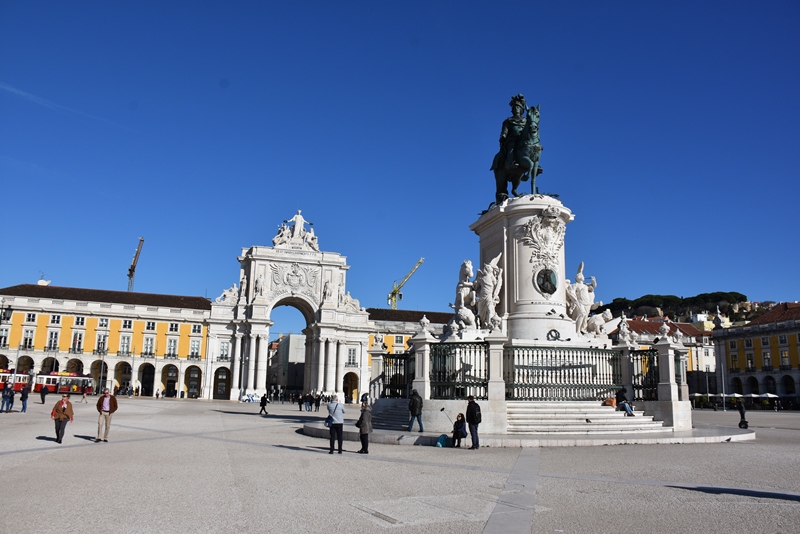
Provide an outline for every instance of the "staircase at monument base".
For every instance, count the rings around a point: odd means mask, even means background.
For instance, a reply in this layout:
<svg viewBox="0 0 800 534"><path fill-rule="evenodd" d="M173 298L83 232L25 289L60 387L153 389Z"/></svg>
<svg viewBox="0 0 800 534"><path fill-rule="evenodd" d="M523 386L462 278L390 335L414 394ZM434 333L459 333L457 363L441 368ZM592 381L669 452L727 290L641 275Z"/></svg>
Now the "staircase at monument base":
<svg viewBox="0 0 800 534"><path fill-rule="evenodd" d="M654 421L652 416L645 416L642 412L634 410L635 417L627 417L624 411L617 411L615 407L602 406L599 401L572 402L561 402L555 401L543 402L508 401L507 406L507 434L543 435L563 434L580 435L640 433L647 432L662 432L666 430L661 421Z"/></svg>
<svg viewBox="0 0 800 534"><path fill-rule="evenodd" d="M373 428L385 430L407 430L410 417L408 406L408 399L387 399L385 398L380 400L373 405Z"/></svg>

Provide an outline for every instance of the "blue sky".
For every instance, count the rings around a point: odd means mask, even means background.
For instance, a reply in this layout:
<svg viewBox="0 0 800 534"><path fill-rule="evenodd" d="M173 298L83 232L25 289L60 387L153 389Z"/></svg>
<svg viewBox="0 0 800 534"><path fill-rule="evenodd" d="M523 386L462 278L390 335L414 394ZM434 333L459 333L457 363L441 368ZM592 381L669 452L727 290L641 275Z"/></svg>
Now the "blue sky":
<svg viewBox="0 0 800 534"><path fill-rule="evenodd" d="M0 287L36 282L41 273L55 285L126 290L127 273L139 236L146 238L135 280L137 291L216 297L239 278L236 258L243 246L270 245L278 224L300 210L314 225L321 248L348 256L348 290L366 307L385 307L388 290L423 256L426 261L405 287L401 308L447 311L462 260L478 260L478 238L467 228L494 198L493 178L489 169L510 97L520 92L541 108L542 192L555 193L577 215L566 231L567 274L584 261L587 274L597 277L599 301L655 293L686 296L715 291L739 291L754 300L798 300L798 193L797 148L800 143L800 4L796 2L224 2L45 2L8 0L0 3L0 185L3 220Z"/></svg>

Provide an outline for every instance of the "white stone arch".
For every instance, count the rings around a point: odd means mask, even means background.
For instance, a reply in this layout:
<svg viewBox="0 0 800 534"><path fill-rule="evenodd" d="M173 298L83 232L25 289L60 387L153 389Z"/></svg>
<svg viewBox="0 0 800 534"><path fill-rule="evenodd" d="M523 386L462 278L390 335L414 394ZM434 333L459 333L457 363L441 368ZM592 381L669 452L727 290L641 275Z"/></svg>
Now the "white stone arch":
<svg viewBox="0 0 800 534"><path fill-rule="evenodd" d="M366 347L371 329L367 313L346 289L347 264L345 257L337 253L319 251L316 235L299 212L280 226L272 247L258 246L243 248L238 260L240 264L238 283L223 292L212 305L209 329L211 359L220 351L221 343L230 343L231 399L240 399L246 394L262 395L266 390L268 370L268 347L272 324L271 314L276 307L290 306L298 310L306 320L306 341L303 386L308 391L322 391L330 383L330 392L340 393L346 348L352 346Z"/></svg>

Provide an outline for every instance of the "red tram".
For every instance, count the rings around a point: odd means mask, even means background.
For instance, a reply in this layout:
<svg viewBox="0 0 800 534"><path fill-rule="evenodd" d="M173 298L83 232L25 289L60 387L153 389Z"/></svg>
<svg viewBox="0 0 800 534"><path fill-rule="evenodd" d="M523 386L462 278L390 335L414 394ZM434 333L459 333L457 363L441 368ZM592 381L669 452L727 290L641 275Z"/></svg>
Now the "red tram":
<svg viewBox="0 0 800 534"><path fill-rule="evenodd" d="M90 375L81 375L76 373L56 372L48 374L39 374L35 378L33 391L38 393L46 385L50 393L56 393L81 394L85 385L87 395L94 391L94 378Z"/></svg>

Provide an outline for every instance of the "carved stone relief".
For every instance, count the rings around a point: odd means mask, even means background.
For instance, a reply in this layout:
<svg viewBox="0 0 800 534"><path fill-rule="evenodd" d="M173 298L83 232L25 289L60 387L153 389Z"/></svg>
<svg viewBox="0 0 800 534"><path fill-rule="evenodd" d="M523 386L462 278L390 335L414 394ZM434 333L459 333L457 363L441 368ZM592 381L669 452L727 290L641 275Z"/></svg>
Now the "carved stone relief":
<svg viewBox="0 0 800 534"><path fill-rule="evenodd" d="M559 282L557 274L561 247L563 248L566 225L560 216L560 210L552 205L543 210L541 216L535 215L524 225L518 229L517 239L523 244L531 248L532 278L533 286L544 298L549 299L557 291Z"/></svg>

